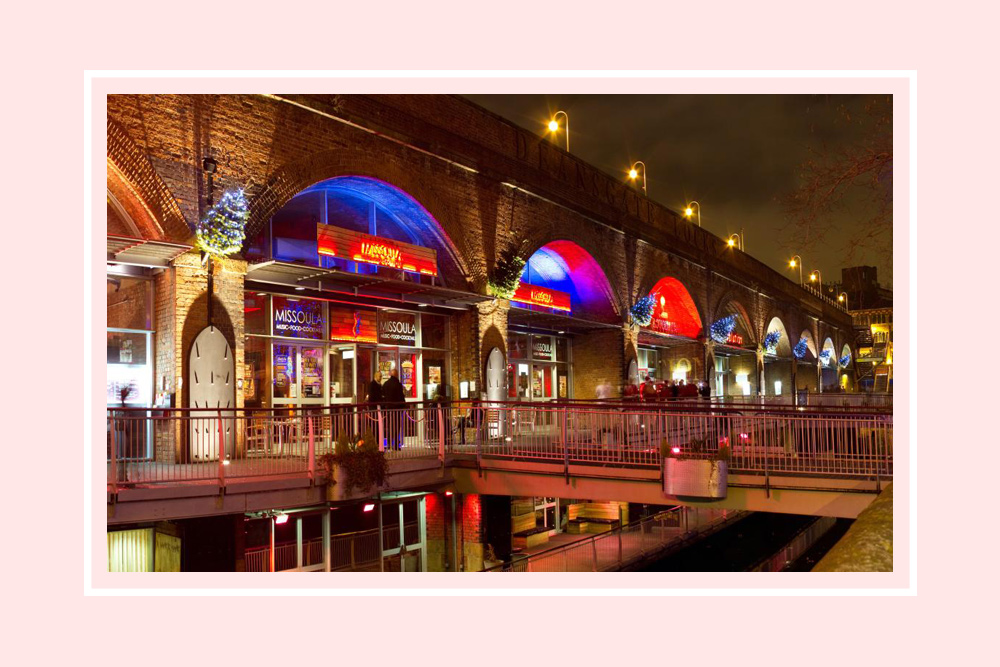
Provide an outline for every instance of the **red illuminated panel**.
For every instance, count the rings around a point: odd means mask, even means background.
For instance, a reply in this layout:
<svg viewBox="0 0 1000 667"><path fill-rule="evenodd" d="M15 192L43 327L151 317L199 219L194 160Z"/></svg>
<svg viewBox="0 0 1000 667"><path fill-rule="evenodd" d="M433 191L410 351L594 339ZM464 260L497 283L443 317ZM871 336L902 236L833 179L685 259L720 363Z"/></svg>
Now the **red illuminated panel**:
<svg viewBox="0 0 1000 667"><path fill-rule="evenodd" d="M522 281L511 300L516 302L546 307L568 312L571 310L570 299L570 295L567 293L538 286L531 285Z"/></svg>
<svg viewBox="0 0 1000 667"><path fill-rule="evenodd" d="M649 293L654 299L652 318L649 328L657 332L694 339L698 336L702 328L702 323L696 307L690 295L684 287L676 278L667 277L660 280Z"/></svg>
<svg viewBox="0 0 1000 667"><path fill-rule="evenodd" d="M334 306L332 303L329 307L330 339L334 341L341 341L371 343L377 343L376 311Z"/></svg>
<svg viewBox="0 0 1000 667"><path fill-rule="evenodd" d="M742 346L744 341L743 336L735 331L734 331L729 334L727 341L727 344L739 346Z"/></svg>
<svg viewBox="0 0 1000 667"><path fill-rule="evenodd" d="M317 223L317 236L318 254L353 261L361 262L435 276L437 275L436 251L433 249L378 237L342 228Z"/></svg>

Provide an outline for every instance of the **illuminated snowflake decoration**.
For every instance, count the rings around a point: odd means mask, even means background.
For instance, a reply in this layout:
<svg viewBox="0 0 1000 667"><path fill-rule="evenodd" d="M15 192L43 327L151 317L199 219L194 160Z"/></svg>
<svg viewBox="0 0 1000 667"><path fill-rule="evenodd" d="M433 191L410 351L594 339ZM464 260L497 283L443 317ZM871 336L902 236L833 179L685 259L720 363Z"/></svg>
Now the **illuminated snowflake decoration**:
<svg viewBox="0 0 1000 667"><path fill-rule="evenodd" d="M839 363L841 367L846 368L848 367L851 361L851 354L846 354L839 359Z"/></svg>
<svg viewBox="0 0 1000 667"><path fill-rule="evenodd" d="M798 359L804 358L808 350L808 344L806 339L802 337L798 342L793 349L793 355Z"/></svg>
<svg viewBox="0 0 1000 667"><path fill-rule="evenodd" d="M827 350L822 350L819 356L819 359L823 366L828 366L830 362L832 354L831 350L825 349Z"/></svg>
<svg viewBox="0 0 1000 667"><path fill-rule="evenodd" d="M736 325L736 314L724 317L712 324L710 328L710 334L712 339L719 343L726 343L734 330Z"/></svg>
<svg viewBox="0 0 1000 667"><path fill-rule="evenodd" d="M239 251L245 238L245 226L250 214L247 200L242 189L225 191L218 203L210 209L199 223L196 230L196 246L206 253L214 257L225 257Z"/></svg>
<svg viewBox="0 0 1000 667"><path fill-rule="evenodd" d="M630 309L630 313L636 324L643 327L648 326L652 320L652 315L655 303L655 298L651 295L647 295L636 302Z"/></svg>
<svg viewBox="0 0 1000 667"><path fill-rule="evenodd" d="M781 331L771 331L765 335L763 342L765 351L770 354L775 354L777 346L781 338Z"/></svg>

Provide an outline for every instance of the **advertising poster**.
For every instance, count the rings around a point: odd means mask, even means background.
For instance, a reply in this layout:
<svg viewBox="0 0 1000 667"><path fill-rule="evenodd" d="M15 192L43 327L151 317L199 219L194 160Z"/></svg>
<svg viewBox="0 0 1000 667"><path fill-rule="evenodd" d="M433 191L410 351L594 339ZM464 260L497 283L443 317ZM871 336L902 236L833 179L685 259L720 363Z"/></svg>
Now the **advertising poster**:
<svg viewBox="0 0 1000 667"><path fill-rule="evenodd" d="M401 364L400 380L405 392L406 397L415 397L415 384L414 373L415 367L413 355L406 356Z"/></svg>
<svg viewBox="0 0 1000 667"><path fill-rule="evenodd" d="M559 398L567 398L568 393L567 384L567 376L560 374L558 378L558 394Z"/></svg>

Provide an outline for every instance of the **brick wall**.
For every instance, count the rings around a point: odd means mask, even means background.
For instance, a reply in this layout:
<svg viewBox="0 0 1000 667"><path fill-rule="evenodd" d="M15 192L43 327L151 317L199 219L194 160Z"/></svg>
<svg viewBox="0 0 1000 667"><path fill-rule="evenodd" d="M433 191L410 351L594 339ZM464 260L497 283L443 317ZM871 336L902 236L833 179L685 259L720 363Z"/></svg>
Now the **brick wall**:
<svg viewBox="0 0 1000 667"><path fill-rule="evenodd" d="M626 366L624 356L624 346L625 332L621 329L602 329L573 337L572 346L573 397L577 399L596 399L596 387L603 381L607 381L614 388L622 386L625 381Z"/></svg>

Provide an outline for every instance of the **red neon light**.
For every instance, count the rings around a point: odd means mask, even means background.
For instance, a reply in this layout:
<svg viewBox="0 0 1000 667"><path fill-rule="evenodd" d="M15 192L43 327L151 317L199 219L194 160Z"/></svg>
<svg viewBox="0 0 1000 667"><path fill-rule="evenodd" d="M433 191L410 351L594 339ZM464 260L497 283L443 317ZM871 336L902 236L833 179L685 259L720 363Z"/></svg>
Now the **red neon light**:
<svg viewBox="0 0 1000 667"><path fill-rule="evenodd" d="M317 254L435 276L437 275L436 252L432 249L377 237L362 233L317 223Z"/></svg>
<svg viewBox="0 0 1000 667"><path fill-rule="evenodd" d="M570 295L567 293L538 286L531 285L522 281L511 300L516 302L552 308L558 310L571 312Z"/></svg>

